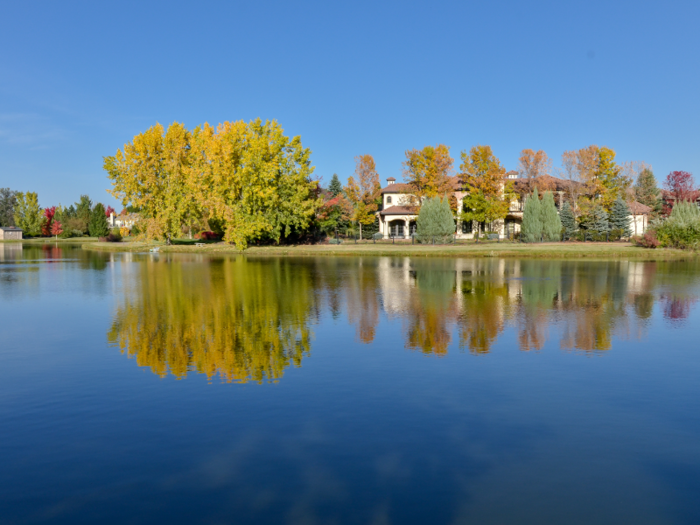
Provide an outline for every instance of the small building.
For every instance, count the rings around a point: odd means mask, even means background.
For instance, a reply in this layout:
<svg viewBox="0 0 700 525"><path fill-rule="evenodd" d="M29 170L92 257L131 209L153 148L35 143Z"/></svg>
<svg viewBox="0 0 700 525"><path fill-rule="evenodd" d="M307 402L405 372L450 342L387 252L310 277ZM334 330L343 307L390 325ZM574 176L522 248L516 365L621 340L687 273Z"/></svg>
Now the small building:
<svg viewBox="0 0 700 525"><path fill-rule="evenodd" d="M0 240L23 240L23 229L12 226L10 227L0 227Z"/></svg>

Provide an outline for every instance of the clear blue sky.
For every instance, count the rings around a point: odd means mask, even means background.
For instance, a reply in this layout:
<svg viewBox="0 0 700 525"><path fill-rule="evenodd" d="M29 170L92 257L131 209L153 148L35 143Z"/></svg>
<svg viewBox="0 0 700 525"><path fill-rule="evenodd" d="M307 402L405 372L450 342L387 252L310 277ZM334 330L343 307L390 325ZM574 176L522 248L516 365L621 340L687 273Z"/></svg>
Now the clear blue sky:
<svg viewBox="0 0 700 525"><path fill-rule="evenodd" d="M615 148L619 161L642 160L652 164L659 180L672 170L687 170L700 175L700 30L700 1L662 2L344 2L4 2L0 22L0 187L38 192L42 206L76 201L81 192L116 207L116 201L104 192L109 186L101 161L154 123L182 122L188 127L227 120L277 119L289 135L300 135L325 185L336 171L343 181L353 172L355 155L369 153L375 157L381 177L400 176L405 150L445 142L457 160L461 151L477 144L489 144L508 169L515 169L522 148L544 149L558 165L562 151L597 144Z"/></svg>

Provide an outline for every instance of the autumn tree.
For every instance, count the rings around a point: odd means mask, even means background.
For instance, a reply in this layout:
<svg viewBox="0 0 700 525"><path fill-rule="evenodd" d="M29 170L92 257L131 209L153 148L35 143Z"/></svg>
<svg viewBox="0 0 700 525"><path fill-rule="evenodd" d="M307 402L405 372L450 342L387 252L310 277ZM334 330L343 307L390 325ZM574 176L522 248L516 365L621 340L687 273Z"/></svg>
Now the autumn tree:
<svg viewBox="0 0 700 525"><path fill-rule="evenodd" d="M55 219L52 223L50 232L51 234L56 236L56 238L63 233L63 230L61 222Z"/></svg>
<svg viewBox="0 0 700 525"><path fill-rule="evenodd" d="M621 166L616 163L615 158L615 151L606 147L602 147L598 149L598 159L597 168L595 172L595 180L597 192L599 196L600 203L606 210L610 210L614 202L617 198L624 198L628 189L632 182L631 177L625 174Z"/></svg>
<svg viewBox="0 0 700 525"><path fill-rule="evenodd" d="M427 146L420 150L415 149L406 151L406 159L403 163L404 181L412 186L412 193L420 202L424 198L448 195L454 190L450 177L453 168L454 160L450 155L448 146L441 144L434 146Z"/></svg>
<svg viewBox="0 0 700 525"><path fill-rule="evenodd" d="M124 205L130 204L139 207L146 223L146 233L149 238L165 238L168 244L181 233L181 227L186 217L195 208L196 203L187 187L190 158L190 134L181 123L172 123L166 131L159 123L138 135L114 156L104 158L104 168L112 182L113 187L109 192L122 201Z"/></svg>
<svg viewBox="0 0 700 525"><path fill-rule="evenodd" d="M375 162L371 155L360 155L355 158L356 162L356 166L355 173L357 180L352 176L348 178L348 182L345 192L353 207L353 212L351 216L352 221L359 224L360 239L362 239L362 226L371 224L375 221L378 208L378 200L379 192L381 188Z"/></svg>
<svg viewBox="0 0 700 525"><path fill-rule="evenodd" d="M695 186L692 174L685 171L672 171L667 176L663 184L664 188L669 192L672 197L676 202L689 201L696 197L697 190Z"/></svg>
<svg viewBox="0 0 700 525"><path fill-rule="evenodd" d="M41 232L42 236L47 237L52 236L52 225L56 211L56 206L44 208L44 216L41 227Z"/></svg>
<svg viewBox="0 0 700 525"><path fill-rule="evenodd" d="M551 174L552 168L551 160L546 153L542 150L535 151L531 149L522 149L519 161L518 172L521 178L527 179L530 192L534 189L535 180L540 177Z"/></svg>
<svg viewBox="0 0 700 525"><path fill-rule="evenodd" d="M41 231L42 220L41 209L38 203L38 196L36 192L29 192L25 193L16 193L16 205L14 209L14 221L16 226L24 230L27 235L36 236L40 235Z"/></svg>
<svg viewBox="0 0 700 525"><path fill-rule="evenodd" d="M194 200L212 219L222 222L225 240L244 250L251 241L267 239L279 243L281 239L306 230L313 219L321 200L317 197L318 181L310 179L314 169L310 162L311 150L303 148L300 137L287 138L278 122L258 119L247 124L242 121L222 123L216 128L206 124L193 130L191 159L186 186Z"/></svg>
<svg viewBox="0 0 700 525"><path fill-rule="evenodd" d="M332 235L336 230L341 229L347 226L354 211L352 204L341 192L335 197L323 203L320 207L317 213L317 220L319 228L328 235Z"/></svg>
<svg viewBox="0 0 700 525"><path fill-rule="evenodd" d="M581 165L579 159L579 151L571 150L573 151L566 151L562 154L562 158L561 162L563 179L565 180L569 199L572 207L572 213L576 216L579 210L579 201L585 189L584 183L586 179L584 173L581 169Z"/></svg>
<svg viewBox="0 0 700 525"><path fill-rule="evenodd" d="M506 180L506 171L492 151L490 146L473 146L469 152L463 151L461 155L462 162L460 166L460 181L464 189L468 193L463 199L463 207L461 218L464 221L490 222L504 219L508 212L510 202L513 197L512 183Z"/></svg>

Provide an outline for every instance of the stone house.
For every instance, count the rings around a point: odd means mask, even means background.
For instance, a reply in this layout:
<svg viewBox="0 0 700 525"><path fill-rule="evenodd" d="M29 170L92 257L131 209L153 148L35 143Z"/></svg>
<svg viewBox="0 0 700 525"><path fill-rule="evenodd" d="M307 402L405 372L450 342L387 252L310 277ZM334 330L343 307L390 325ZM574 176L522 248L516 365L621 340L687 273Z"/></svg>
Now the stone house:
<svg viewBox="0 0 700 525"><path fill-rule="evenodd" d="M23 240L23 230L13 226L8 227L0 227L0 240Z"/></svg>

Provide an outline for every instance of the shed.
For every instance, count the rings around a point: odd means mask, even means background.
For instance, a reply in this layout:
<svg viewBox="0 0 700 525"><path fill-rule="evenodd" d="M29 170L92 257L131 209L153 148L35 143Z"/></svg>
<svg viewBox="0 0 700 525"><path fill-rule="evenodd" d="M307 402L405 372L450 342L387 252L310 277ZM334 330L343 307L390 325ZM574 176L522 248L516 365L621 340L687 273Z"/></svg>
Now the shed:
<svg viewBox="0 0 700 525"><path fill-rule="evenodd" d="M0 227L0 240L23 240L23 230L19 228L13 226L11 227Z"/></svg>

